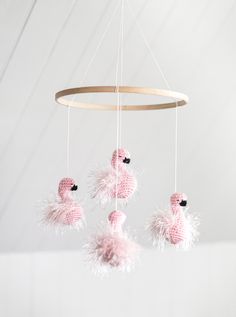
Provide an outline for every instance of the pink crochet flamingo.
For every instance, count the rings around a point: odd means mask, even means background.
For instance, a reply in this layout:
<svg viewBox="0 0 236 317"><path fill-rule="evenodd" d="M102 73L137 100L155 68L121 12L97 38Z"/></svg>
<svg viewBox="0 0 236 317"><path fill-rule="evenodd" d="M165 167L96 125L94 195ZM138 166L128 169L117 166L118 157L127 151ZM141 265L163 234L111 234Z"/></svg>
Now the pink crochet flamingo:
<svg viewBox="0 0 236 317"><path fill-rule="evenodd" d="M91 240L87 247L90 262L91 262L96 272L105 273L114 268L123 271L129 271L134 265L136 259L137 259L139 251L139 246L133 241L129 238L127 234L122 230L122 226L126 219L126 215L121 211L114 211L109 214L108 219L108 227L100 233L96 234Z"/></svg>
<svg viewBox="0 0 236 317"><path fill-rule="evenodd" d="M103 204L105 204L116 198L121 199L126 201L133 195L137 188L137 181L133 171L129 169L126 165L130 163L130 155L128 151L122 148L114 151L113 153L110 166L102 170L97 171L93 173L94 178L94 182L92 186L92 197L97 199Z"/></svg>
<svg viewBox="0 0 236 317"><path fill-rule="evenodd" d="M188 249L193 244L196 239L198 235L197 227L199 223L197 218L190 215L183 209L187 204L187 196L183 193L174 193L171 197L170 201L171 203L171 210L168 212L160 212L153 215L149 225L148 226L154 244L158 244L158 245L162 250L166 243L166 242L176 246L184 249Z"/></svg>
<svg viewBox="0 0 236 317"><path fill-rule="evenodd" d="M57 226L62 227L72 227L79 228L83 226L84 219L84 215L83 208L75 200L72 195L73 191L77 190L77 186L72 178L64 178L59 182L58 191L58 198L54 201L49 203L45 211L44 222Z"/></svg>

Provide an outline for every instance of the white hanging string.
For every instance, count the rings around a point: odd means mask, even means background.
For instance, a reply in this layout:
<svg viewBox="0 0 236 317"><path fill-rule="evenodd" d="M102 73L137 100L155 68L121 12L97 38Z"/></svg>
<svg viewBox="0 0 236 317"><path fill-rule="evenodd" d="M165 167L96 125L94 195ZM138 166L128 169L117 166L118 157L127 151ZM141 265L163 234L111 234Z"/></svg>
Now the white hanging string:
<svg viewBox="0 0 236 317"><path fill-rule="evenodd" d="M177 183L178 161L178 108L177 103L176 101L175 114L175 147L174 151L175 155L174 160L174 192L177 192Z"/></svg>
<svg viewBox="0 0 236 317"><path fill-rule="evenodd" d="M113 20L117 12L119 7L119 3L118 3L115 8L112 14L105 27L105 29L102 35L101 36L99 41L89 62L87 66L81 81L80 80L80 85L82 85L85 81L89 71L94 61L101 46ZM67 107L67 124L66 143L66 172L69 177L70 167L70 114L71 110L69 104ZM76 99L76 95L73 95L72 100L71 98L72 103Z"/></svg>
<svg viewBox="0 0 236 317"><path fill-rule="evenodd" d="M66 149L67 149L66 152L66 171L68 178L69 176L70 168L69 163L70 165L70 114L71 108L69 105L67 108L67 132Z"/></svg>
<svg viewBox="0 0 236 317"><path fill-rule="evenodd" d="M124 66L123 68L124 60L124 22L125 4L124 0L122 0L121 6L122 4L121 13L121 39L120 58L120 86L124 85L123 84L123 74ZM121 107L123 99L121 94L120 96L119 115L119 148L123 147L122 146L122 107Z"/></svg>
<svg viewBox="0 0 236 317"><path fill-rule="evenodd" d="M121 94L120 96L119 88L121 84L121 80L122 73L121 66L121 55L123 54L122 50L123 46L122 40L123 42L123 34L122 36L123 28L123 22L124 0L121 0L121 11L120 26L118 34L118 49L117 53L116 74L116 82L115 84L116 88L117 100L116 123L116 164L115 169L116 167L116 180L115 189L116 193L115 202L115 210L118 210L118 183L119 179L118 160L118 151L120 143L120 123L121 103ZM120 67L120 80L119 77L119 65Z"/></svg>
<svg viewBox="0 0 236 317"><path fill-rule="evenodd" d="M138 17L135 17L134 11L130 4L128 0L126 0L129 10L133 17L139 32L145 44L145 45L151 56L155 65L160 73L163 80L166 86L170 91L171 89L170 85L157 59L151 47L143 30L138 21ZM174 143L175 141L174 152L174 190L176 193L177 189L177 176L178 162L178 104L177 99L174 98L175 102L176 102L175 113L175 136Z"/></svg>

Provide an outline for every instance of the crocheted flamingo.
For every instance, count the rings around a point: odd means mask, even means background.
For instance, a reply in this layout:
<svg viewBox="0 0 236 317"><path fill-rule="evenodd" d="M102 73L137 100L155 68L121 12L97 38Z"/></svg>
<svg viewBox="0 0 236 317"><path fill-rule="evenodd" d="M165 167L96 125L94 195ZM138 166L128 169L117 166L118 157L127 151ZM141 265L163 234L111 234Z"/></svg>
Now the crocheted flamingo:
<svg viewBox="0 0 236 317"><path fill-rule="evenodd" d="M58 196L55 201L49 202L47 207L45 211L44 222L57 226L62 227L74 227L78 228L82 227L84 220L84 214L83 209L74 199L71 192L77 190L77 186L72 178L64 178L59 182L58 191Z"/></svg>
<svg viewBox="0 0 236 317"><path fill-rule="evenodd" d="M129 271L134 265L135 261L138 256L139 250L139 246L133 241L128 237L127 233L122 231L122 226L126 219L126 215L121 211L114 211L109 214L108 220L108 227L100 233L96 234L91 240L89 244L86 246L88 251L89 256L89 260L92 264L96 272L105 273L114 268L123 271Z"/></svg>
<svg viewBox="0 0 236 317"><path fill-rule="evenodd" d="M134 193L137 188L137 181L133 171L129 169L126 165L130 163L130 155L128 151L122 148L114 151L113 153L110 166L102 170L96 171L93 174L93 179L94 181L92 185L92 197L98 199L101 204L105 204L109 202L116 197L123 200L127 201Z"/></svg>
<svg viewBox="0 0 236 317"><path fill-rule="evenodd" d="M183 193L174 193L171 197L170 201L171 203L171 211L167 212L160 212L153 215L149 225L148 226L154 244L158 244L158 245L162 250L167 242L171 244L184 249L188 249L193 244L196 239L198 235L197 229L199 222L197 218L192 216L188 214L184 210L187 204L187 196Z"/></svg>

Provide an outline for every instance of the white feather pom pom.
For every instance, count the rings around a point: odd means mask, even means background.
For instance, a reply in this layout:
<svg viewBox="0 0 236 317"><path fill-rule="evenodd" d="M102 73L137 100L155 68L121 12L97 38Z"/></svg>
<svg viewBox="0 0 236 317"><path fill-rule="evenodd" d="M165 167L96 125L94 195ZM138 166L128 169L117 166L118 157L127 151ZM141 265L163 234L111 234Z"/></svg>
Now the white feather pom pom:
<svg viewBox="0 0 236 317"><path fill-rule="evenodd" d="M171 213L169 216L166 212L160 210L152 215L151 219L147 226L147 229L150 233L152 241L154 246L158 246L161 250L163 250L166 243L169 230L169 229L172 225L171 217Z"/></svg>
<svg viewBox="0 0 236 317"><path fill-rule="evenodd" d="M104 205L110 202L114 197L114 189L116 185L117 174L115 169L111 166L105 168L94 171L91 174L91 183L90 187L91 197L97 199L100 204Z"/></svg>
<svg viewBox="0 0 236 317"><path fill-rule="evenodd" d="M199 219L196 215L188 213L188 210L185 210L185 237L182 242L181 242L176 246L184 250L187 250L191 248L198 239L199 237L199 233L198 228L200 224L200 220Z"/></svg>

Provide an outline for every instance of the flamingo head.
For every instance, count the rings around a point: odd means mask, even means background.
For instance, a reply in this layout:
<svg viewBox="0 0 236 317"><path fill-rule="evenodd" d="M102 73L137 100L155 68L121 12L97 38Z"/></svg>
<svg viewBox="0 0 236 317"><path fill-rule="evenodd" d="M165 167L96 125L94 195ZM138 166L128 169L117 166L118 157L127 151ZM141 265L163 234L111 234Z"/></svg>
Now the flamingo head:
<svg viewBox="0 0 236 317"><path fill-rule="evenodd" d="M176 193L172 194L172 195L170 199L171 205L171 206L173 213L177 213L182 207L186 207L187 205L187 195L184 193Z"/></svg>
<svg viewBox="0 0 236 317"><path fill-rule="evenodd" d="M114 151L112 157L111 163L114 168L116 168L117 164L119 166L123 166L123 164L129 164L130 162L131 161L129 152L125 149L121 148L119 149Z"/></svg>
<svg viewBox="0 0 236 317"><path fill-rule="evenodd" d="M63 178L60 182L59 184L58 191L59 196L63 199L64 199L70 198L70 194L72 190L73 191L77 190L78 186L76 185L74 180L71 178Z"/></svg>

